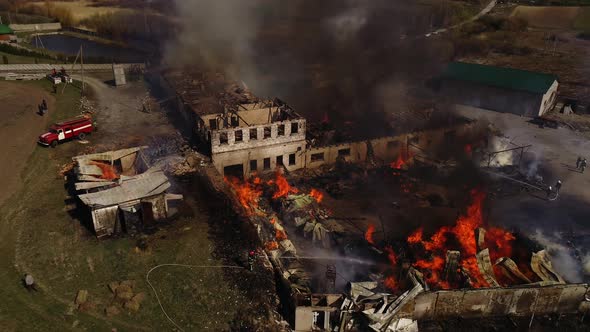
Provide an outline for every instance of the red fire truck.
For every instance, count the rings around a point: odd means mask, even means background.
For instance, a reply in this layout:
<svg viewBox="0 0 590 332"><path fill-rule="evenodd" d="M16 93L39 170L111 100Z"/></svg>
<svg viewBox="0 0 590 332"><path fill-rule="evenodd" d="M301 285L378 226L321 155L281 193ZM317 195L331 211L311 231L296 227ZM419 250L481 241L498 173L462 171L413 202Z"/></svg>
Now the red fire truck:
<svg viewBox="0 0 590 332"><path fill-rule="evenodd" d="M88 116L83 116L67 120L62 122L56 123L49 128L49 131L39 136L39 144L47 146L56 147L60 142L74 138L84 139L86 135L96 130L91 118Z"/></svg>

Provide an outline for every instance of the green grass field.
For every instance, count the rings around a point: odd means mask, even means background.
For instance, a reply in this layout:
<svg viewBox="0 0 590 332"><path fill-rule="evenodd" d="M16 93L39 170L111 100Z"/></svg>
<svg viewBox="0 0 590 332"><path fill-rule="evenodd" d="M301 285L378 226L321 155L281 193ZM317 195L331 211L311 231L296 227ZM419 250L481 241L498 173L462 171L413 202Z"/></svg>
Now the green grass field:
<svg viewBox="0 0 590 332"><path fill-rule="evenodd" d="M174 221L174 226L148 236L149 250L141 251L136 248L136 239L127 237L107 239L99 241L66 210L67 193L64 187L64 179L58 174L59 166L71 161L71 157L82 152L85 146L76 142L68 142L54 149L39 147L33 152L22 175L23 189L12 196L0 209L0 259L5 267L0 270L0 293L3 303L0 312L0 331L61 331L75 329L94 331L109 331L114 327L121 331L156 330L171 330L171 325L167 322L145 280L145 274L153 266L164 263L177 263L199 265L220 265L212 255L213 245L210 239L206 212L197 207L195 215ZM226 281L220 269L193 269L169 267L156 270L150 277L166 309L179 325L188 330L225 330L244 299L243 294ZM135 279L137 284L135 292L145 292L146 299L137 313L121 308L107 287L109 282ZM81 91L74 86L68 86L63 95L57 95L56 110L49 113L52 122L78 114L76 103ZM88 290L92 307L86 312L81 312L73 307L76 294L79 289ZM20 281L24 273L32 273L40 287L39 293L25 291ZM104 313L105 308L114 303L119 306L121 314L108 319ZM13 84L32 84L48 91L52 88L47 80L28 82L17 82Z"/></svg>
<svg viewBox="0 0 590 332"><path fill-rule="evenodd" d="M578 15L575 20L573 25L574 29L584 31L582 32L590 33L590 7L581 7Z"/></svg>

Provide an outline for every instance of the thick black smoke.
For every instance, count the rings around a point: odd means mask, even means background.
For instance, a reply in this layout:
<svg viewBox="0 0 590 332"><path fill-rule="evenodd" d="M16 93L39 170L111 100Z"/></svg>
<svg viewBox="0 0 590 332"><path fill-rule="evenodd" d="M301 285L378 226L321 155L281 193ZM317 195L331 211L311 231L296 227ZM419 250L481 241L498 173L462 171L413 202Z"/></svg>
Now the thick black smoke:
<svg viewBox="0 0 590 332"><path fill-rule="evenodd" d="M183 30L168 47L167 58L170 64L196 66L206 65L209 69L225 71L238 81L242 81L259 97L279 97L295 107L298 112L315 121L326 118L335 123L353 122L359 130L375 135L387 134L379 131L389 121L384 114L410 107L405 96L436 70L441 54L439 42L424 38L423 34L429 30L432 17L426 8L400 0L292 0L288 1L272 0L177 0L176 5L183 22Z"/></svg>

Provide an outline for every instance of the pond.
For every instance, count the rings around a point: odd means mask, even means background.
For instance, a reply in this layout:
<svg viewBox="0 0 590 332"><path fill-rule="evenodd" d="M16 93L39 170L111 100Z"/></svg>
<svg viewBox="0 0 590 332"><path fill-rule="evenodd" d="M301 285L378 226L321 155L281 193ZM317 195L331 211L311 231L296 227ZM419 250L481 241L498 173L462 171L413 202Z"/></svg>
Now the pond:
<svg viewBox="0 0 590 332"><path fill-rule="evenodd" d="M77 54L81 45L83 46L83 53L85 58L103 58L109 61L120 62L144 62L146 59L146 55L139 51L133 49L127 48L112 44L107 44L63 34L54 34L52 35L40 35L39 38L46 49L67 55L74 56ZM34 40L30 41L35 44Z"/></svg>

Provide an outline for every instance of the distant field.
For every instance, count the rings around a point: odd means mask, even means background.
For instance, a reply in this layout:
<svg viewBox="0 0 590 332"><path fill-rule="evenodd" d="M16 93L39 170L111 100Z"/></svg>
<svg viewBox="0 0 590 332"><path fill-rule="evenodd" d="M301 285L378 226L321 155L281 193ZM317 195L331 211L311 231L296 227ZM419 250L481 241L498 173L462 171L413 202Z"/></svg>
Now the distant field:
<svg viewBox="0 0 590 332"><path fill-rule="evenodd" d="M524 19L529 22L529 26L539 28L564 29L570 29L574 27L574 22L577 18L580 11L580 7L544 7L522 6L517 6L510 16Z"/></svg>
<svg viewBox="0 0 590 332"><path fill-rule="evenodd" d="M79 1L52 1L53 5L64 7L70 9L73 15L75 20L81 20L92 16L96 14L101 14L119 12L133 12L133 9L114 7L92 7L93 1L81 0ZM35 2L32 4L39 6L45 6L45 2Z"/></svg>
<svg viewBox="0 0 590 332"><path fill-rule="evenodd" d="M581 30L585 32L590 32L590 7L581 7L579 13L574 22L574 28L577 30Z"/></svg>

